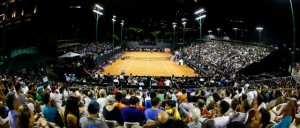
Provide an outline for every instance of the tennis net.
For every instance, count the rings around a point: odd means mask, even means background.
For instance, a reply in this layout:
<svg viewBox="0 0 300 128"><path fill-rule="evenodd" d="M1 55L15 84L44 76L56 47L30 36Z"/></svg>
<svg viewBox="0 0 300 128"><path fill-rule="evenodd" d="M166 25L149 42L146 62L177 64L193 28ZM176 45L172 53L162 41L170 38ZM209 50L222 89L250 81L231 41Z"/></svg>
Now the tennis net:
<svg viewBox="0 0 300 128"><path fill-rule="evenodd" d="M126 60L137 60L152 61L169 61L170 59L170 57L142 57L128 56L123 56L122 58Z"/></svg>

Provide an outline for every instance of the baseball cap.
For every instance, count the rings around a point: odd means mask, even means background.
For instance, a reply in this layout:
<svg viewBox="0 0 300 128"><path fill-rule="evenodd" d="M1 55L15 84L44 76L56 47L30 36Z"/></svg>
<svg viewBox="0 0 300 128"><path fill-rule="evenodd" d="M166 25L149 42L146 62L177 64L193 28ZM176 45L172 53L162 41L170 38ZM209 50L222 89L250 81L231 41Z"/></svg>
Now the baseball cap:
<svg viewBox="0 0 300 128"><path fill-rule="evenodd" d="M100 108L100 105L99 104L96 100L92 100L91 102L90 100L89 106L88 107L94 106L93 107L97 110L101 109Z"/></svg>

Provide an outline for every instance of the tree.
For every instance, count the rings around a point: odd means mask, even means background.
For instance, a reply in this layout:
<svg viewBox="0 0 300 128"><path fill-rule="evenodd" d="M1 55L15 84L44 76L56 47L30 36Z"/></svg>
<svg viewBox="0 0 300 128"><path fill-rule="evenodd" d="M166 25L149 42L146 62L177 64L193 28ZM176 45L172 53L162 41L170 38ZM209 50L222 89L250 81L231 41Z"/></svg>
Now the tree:
<svg viewBox="0 0 300 128"><path fill-rule="evenodd" d="M158 38L157 37L160 33L162 31L158 30L154 30L156 31L152 31L151 34L155 37L156 41L157 42L158 42Z"/></svg>
<svg viewBox="0 0 300 128"><path fill-rule="evenodd" d="M131 31L130 33L131 35L130 34L131 38L133 38L132 33L133 32L135 35L135 40L138 40L142 33L144 33L144 29L137 27L129 27L129 31Z"/></svg>

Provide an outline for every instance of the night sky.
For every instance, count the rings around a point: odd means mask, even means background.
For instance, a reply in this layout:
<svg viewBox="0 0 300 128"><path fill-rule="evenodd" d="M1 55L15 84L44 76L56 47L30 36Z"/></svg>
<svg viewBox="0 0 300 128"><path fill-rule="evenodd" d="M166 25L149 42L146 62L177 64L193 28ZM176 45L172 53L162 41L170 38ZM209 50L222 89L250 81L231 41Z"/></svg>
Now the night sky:
<svg viewBox="0 0 300 128"><path fill-rule="evenodd" d="M207 17L204 22L203 31L207 32L208 29L213 29L215 34L217 33L216 28L221 27L228 35L232 35L234 32L231 28L236 27L243 29L248 30L247 35L250 41L253 40L253 41L257 40L258 34L256 27L259 26L265 27L262 33L262 39L266 41L281 44L285 43L288 44L292 41L292 22L290 5L289 0L199 0L195 2L191 0L124 0L103 0L98 2L105 8L105 15L108 17L113 14L124 19L126 23L130 25L130 22L144 18L155 17L161 17L168 18L171 20L178 21L183 17L176 17L175 12L178 8L182 8L188 12L192 11L188 17L187 27L192 26L198 26L197 22L192 18L195 18L193 12L200 8L205 8ZM299 0L293 0L294 12L295 12L296 32L300 33L299 30L300 4ZM245 21L242 23L233 21ZM170 22L170 27L172 22Z"/></svg>
<svg viewBox="0 0 300 128"><path fill-rule="evenodd" d="M104 8L103 15L99 20L99 39L110 38L112 31L112 23L111 19L113 14L117 16L117 21L115 24L115 29L116 33L120 31L120 19L125 21L124 28L135 26L142 26L147 22L142 22L151 19L166 20L167 27L166 29L172 32L172 23L177 22L178 30L182 27L181 20L184 17L188 19L186 26L188 28L198 29L199 25L195 20L196 16L192 13L201 8L205 8L207 16L204 21L203 26L203 35L208 34L207 30L213 30L212 34L217 35L217 27L222 29L221 33L225 32L227 36L234 38L233 26L248 31L243 33L240 31L236 34L240 40L247 41L258 41L258 32L256 29L257 26L261 26L265 29L262 32L262 40L280 46L284 44L290 45L292 41L292 25L291 10L289 0L197 0L197 3L193 0L47 0L43 0L38 8L37 18L33 19L32 23L24 27L17 26L16 29L9 30L5 35L8 47L10 45L15 48L16 44L27 45L33 42L53 44L54 40L65 39L71 39L75 37L78 39L86 39L93 42L95 38L95 18L92 9L93 4L97 3ZM294 7L296 27L296 42L298 48L299 46L299 32L300 4L299 0L292 0ZM70 5L80 5L82 9L70 9ZM80 28L78 36L74 36L77 28ZM176 15L177 10L186 13Z"/></svg>

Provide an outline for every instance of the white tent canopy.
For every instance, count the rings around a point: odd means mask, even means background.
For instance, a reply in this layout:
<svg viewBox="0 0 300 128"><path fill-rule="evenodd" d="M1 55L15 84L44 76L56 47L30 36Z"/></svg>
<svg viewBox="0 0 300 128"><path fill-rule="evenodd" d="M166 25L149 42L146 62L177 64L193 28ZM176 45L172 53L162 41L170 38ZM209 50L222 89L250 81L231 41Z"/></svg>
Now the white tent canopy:
<svg viewBox="0 0 300 128"><path fill-rule="evenodd" d="M78 56L82 56L82 54L80 54L72 52L67 52L69 53L65 53L64 55L59 56L59 58L70 58Z"/></svg>

